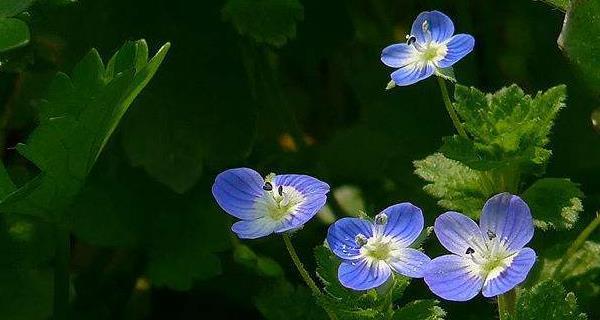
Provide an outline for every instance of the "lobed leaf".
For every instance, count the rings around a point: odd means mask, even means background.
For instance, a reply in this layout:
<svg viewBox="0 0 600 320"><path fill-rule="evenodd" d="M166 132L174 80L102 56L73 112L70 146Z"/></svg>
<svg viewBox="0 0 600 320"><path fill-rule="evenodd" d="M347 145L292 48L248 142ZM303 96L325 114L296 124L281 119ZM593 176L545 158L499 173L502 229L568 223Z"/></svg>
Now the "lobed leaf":
<svg viewBox="0 0 600 320"><path fill-rule="evenodd" d="M399 309L395 311L392 319L395 320L415 319L424 320L441 320L445 319L446 313L439 305L439 301L435 300L416 300L410 302L403 306Z"/></svg>
<svg viewBox="0 0 600 320"><path fill-rule="evenodd" d="M588 319L586 315L578 311L577 301L574 293L565 291L561 284L554 280L547 280L538 284L532 288L524 291L519 294L514 315L506 317L511 320L532 320L536 319L555 320L565 320L569 319L578 320L583 320Z"/></svg>

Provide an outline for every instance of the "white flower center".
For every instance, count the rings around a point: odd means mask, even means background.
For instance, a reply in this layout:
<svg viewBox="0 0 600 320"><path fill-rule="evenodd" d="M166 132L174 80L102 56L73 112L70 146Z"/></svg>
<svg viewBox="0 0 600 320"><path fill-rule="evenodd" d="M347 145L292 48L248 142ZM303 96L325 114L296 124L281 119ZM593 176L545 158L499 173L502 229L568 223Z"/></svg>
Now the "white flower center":
<svg viewBox="0 0 600 320"><path fill-rule="evenodd" d="M483 247L467 248L465 254L469 255L473 262L472 271L480 275L487 282L497 277L511 265L512 261L518 252L509 249L507 245L507 239L505 238L500 239L495 233L488 229L487 234L487 239L485 239Z"/></svg>
<svg viewBox="0 0 600 320"><path fill-rule="evenodd" d="M263 188L264 194L261 201L256 202L256 209L266 213L264 214L275 221L279 221L283 220L296 210L297 208L305 199L304 195L291 186L275 185L273 181L274 175L269 175L265 180L265 184Z"/></svg>
<svg viewBox="0 0 600 320"><path fill-rule="evenodd" d="M386 237L376 236L368 239L366 244L360 248L360 252L362 256L373 259L373 260L386 261L391 257L391 252L394 250L392 240Z"/></svg>

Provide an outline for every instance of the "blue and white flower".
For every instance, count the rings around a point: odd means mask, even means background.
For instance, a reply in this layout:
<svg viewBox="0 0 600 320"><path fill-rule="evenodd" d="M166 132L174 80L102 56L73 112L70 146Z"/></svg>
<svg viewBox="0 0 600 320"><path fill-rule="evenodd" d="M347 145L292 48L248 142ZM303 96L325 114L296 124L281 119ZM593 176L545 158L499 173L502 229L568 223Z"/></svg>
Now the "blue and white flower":
<svg viewBox="0 0 600 320"><path fill-rule="evenodd" d="M327 243L332 252L342 260L338 270L338 277L341 284L346 287L355 290L366 290L378 287L387 281L394 272L410 277L417 278L423 277L425 267L430 260L425 254L415 248L409 248L423 230L424 222L422 211L417 207L409 203L401 203L387 208L377 215L373 221L357 218L342 218L330 226L327 237Z"/></svg>
<svg viewBox="0 0 600 320"><path fill-rule="evenodd" d="M229 214L242 220L233 224L232 230L241 239L253 239L266 236L273 233L280 233L301 227L317 213L326 204L326 195L329 191L329 185L315 178L304 175L291 174L279 175L271 174L264 178L254 170L246 168L228 169L218 175L212 188L213 195L220 207Z"/></svg>
<svg viewBox="0 0 600 320"><path fill-rule="evenodd" d="M427 78L436 73L442 75L441 69L449 68L473 50L475 40L471 35L465 34L454 35L454 26L452 20L444 14L438 11L430 11L419 14L412 26L410 35L407 35L407 42L391 45L383 49L380 60L386 65L398 69L391 74L392 83L398 86L407 86Z"/></svg>
<svg viewBox="0 0 600 320"><path fill-rule="evenodd" d="M479 227L473 220L457 212L446 212L437 218L434 225L434 231L441 244L453 254L441 256L432 260L426 268L424 280L433 293L447 300L458 301L466 301L472 299L481 291L485 297L492 297L505 293L524 281L536 260L536 253L531 248L523 247L533 238L534 226L529 207L520 197L503 192L493 197L486 202L481 215Z"/></svg>

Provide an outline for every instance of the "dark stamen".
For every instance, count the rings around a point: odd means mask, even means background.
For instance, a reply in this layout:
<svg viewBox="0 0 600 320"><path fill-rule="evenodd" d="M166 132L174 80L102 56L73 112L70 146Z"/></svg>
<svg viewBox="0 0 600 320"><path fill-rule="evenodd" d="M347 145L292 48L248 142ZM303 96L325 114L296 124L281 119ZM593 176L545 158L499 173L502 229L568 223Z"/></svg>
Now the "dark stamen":
<svg viewBox="0 0 600 320"><path fill-rule="evenodd" d="M466 254L471 254L475 252L475 250L473 248L469 247L468 247L466 251Z"/></svg>
<svg viewBox="0 0 600 320"><path fill-rule="evenodd" d="M411 45L416 42L416 37L412 35L407 39L407 45Z"/></svg>
<svg viewBox="0 0 600 320"><path fill-rule="evenodd" d="M278 192L280 196L283 196L283 186L280 185L278 188Z"/></svg>
<svg viewBox="0 0 600 320"><path fill-rule="evenodd" d="M267 191L271 191L273 188L272 184L269 182L265 182L264 187L263 185L263 190Z"/></svg>
<svg viewBox="0 0 600 320"><path fill-rule="evenodd" d="M496 238L497 235L491 230L488 229L487 231L487 235L490 241L491 240L493 239Z"/></svg>

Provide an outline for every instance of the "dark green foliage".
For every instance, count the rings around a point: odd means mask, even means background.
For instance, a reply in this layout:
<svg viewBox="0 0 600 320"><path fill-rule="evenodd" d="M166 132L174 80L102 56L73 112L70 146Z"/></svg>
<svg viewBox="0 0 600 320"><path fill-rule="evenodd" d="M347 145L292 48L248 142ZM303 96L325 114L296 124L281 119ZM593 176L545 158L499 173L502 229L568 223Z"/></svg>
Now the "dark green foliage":
<svg viewBox="0 0 600 320"><path fill-rule="evenodd" d="M296 24L298 20L302 20L304 11L301 3L297 0L228 0L222 11L224 19L232 22L237 31L242 35L248 36L257 42L269 44L278 47L283 46L290 39L295 37L297 28Z"/></svg>
<svg viewBox="0 0 600 320"><path fill-rule="evenodd" d="M394 313L393 320L408 320L412 319L433 320L441 320L445 319L446 312L438 306L439 302L435 300L417 300L406 304L396 311Z"/></svg>
<svg viewBox="0 0 600 320"><path fill-rule="evenodd" d="M545 178L537 181L523 193L523 198L528 204L535 219L535 223L537 227L543 230L550 228L560 229L565 228L567 229L572 228L577 221L580 213L583 209L581 199L583 195L578 185L567 179L549 178Z"/></svg>
<svg viewBox="0 0 600 320"><path fill-rule="evenodd" d="M153 59L148 62L148 48L144 40L125 44L111 59L105 67L97 51L93 50L75 67L71 77L61 73L57 75L49 90L47 100L40 108L40 125L30 136L27 143L18 145L17 150L40 169L41 173L33 180L4 199L0 205L1 211L37 216L52 220L61 220L63 212L80 189L102 150L119 121L134 99L150 80L163 60L170 45L165 45Z"/></svg>
<svg viewBox="0 0 600 320"><path fill-rule="evenodd" d="M559 282L552 280L547 280L526 291L520 293L518 299L515 315L508 318L512 320L532 320L536 319L559 320L583 320L587 319L586 314L578 312L577 301L574 292L566 292Z"/></svg>

